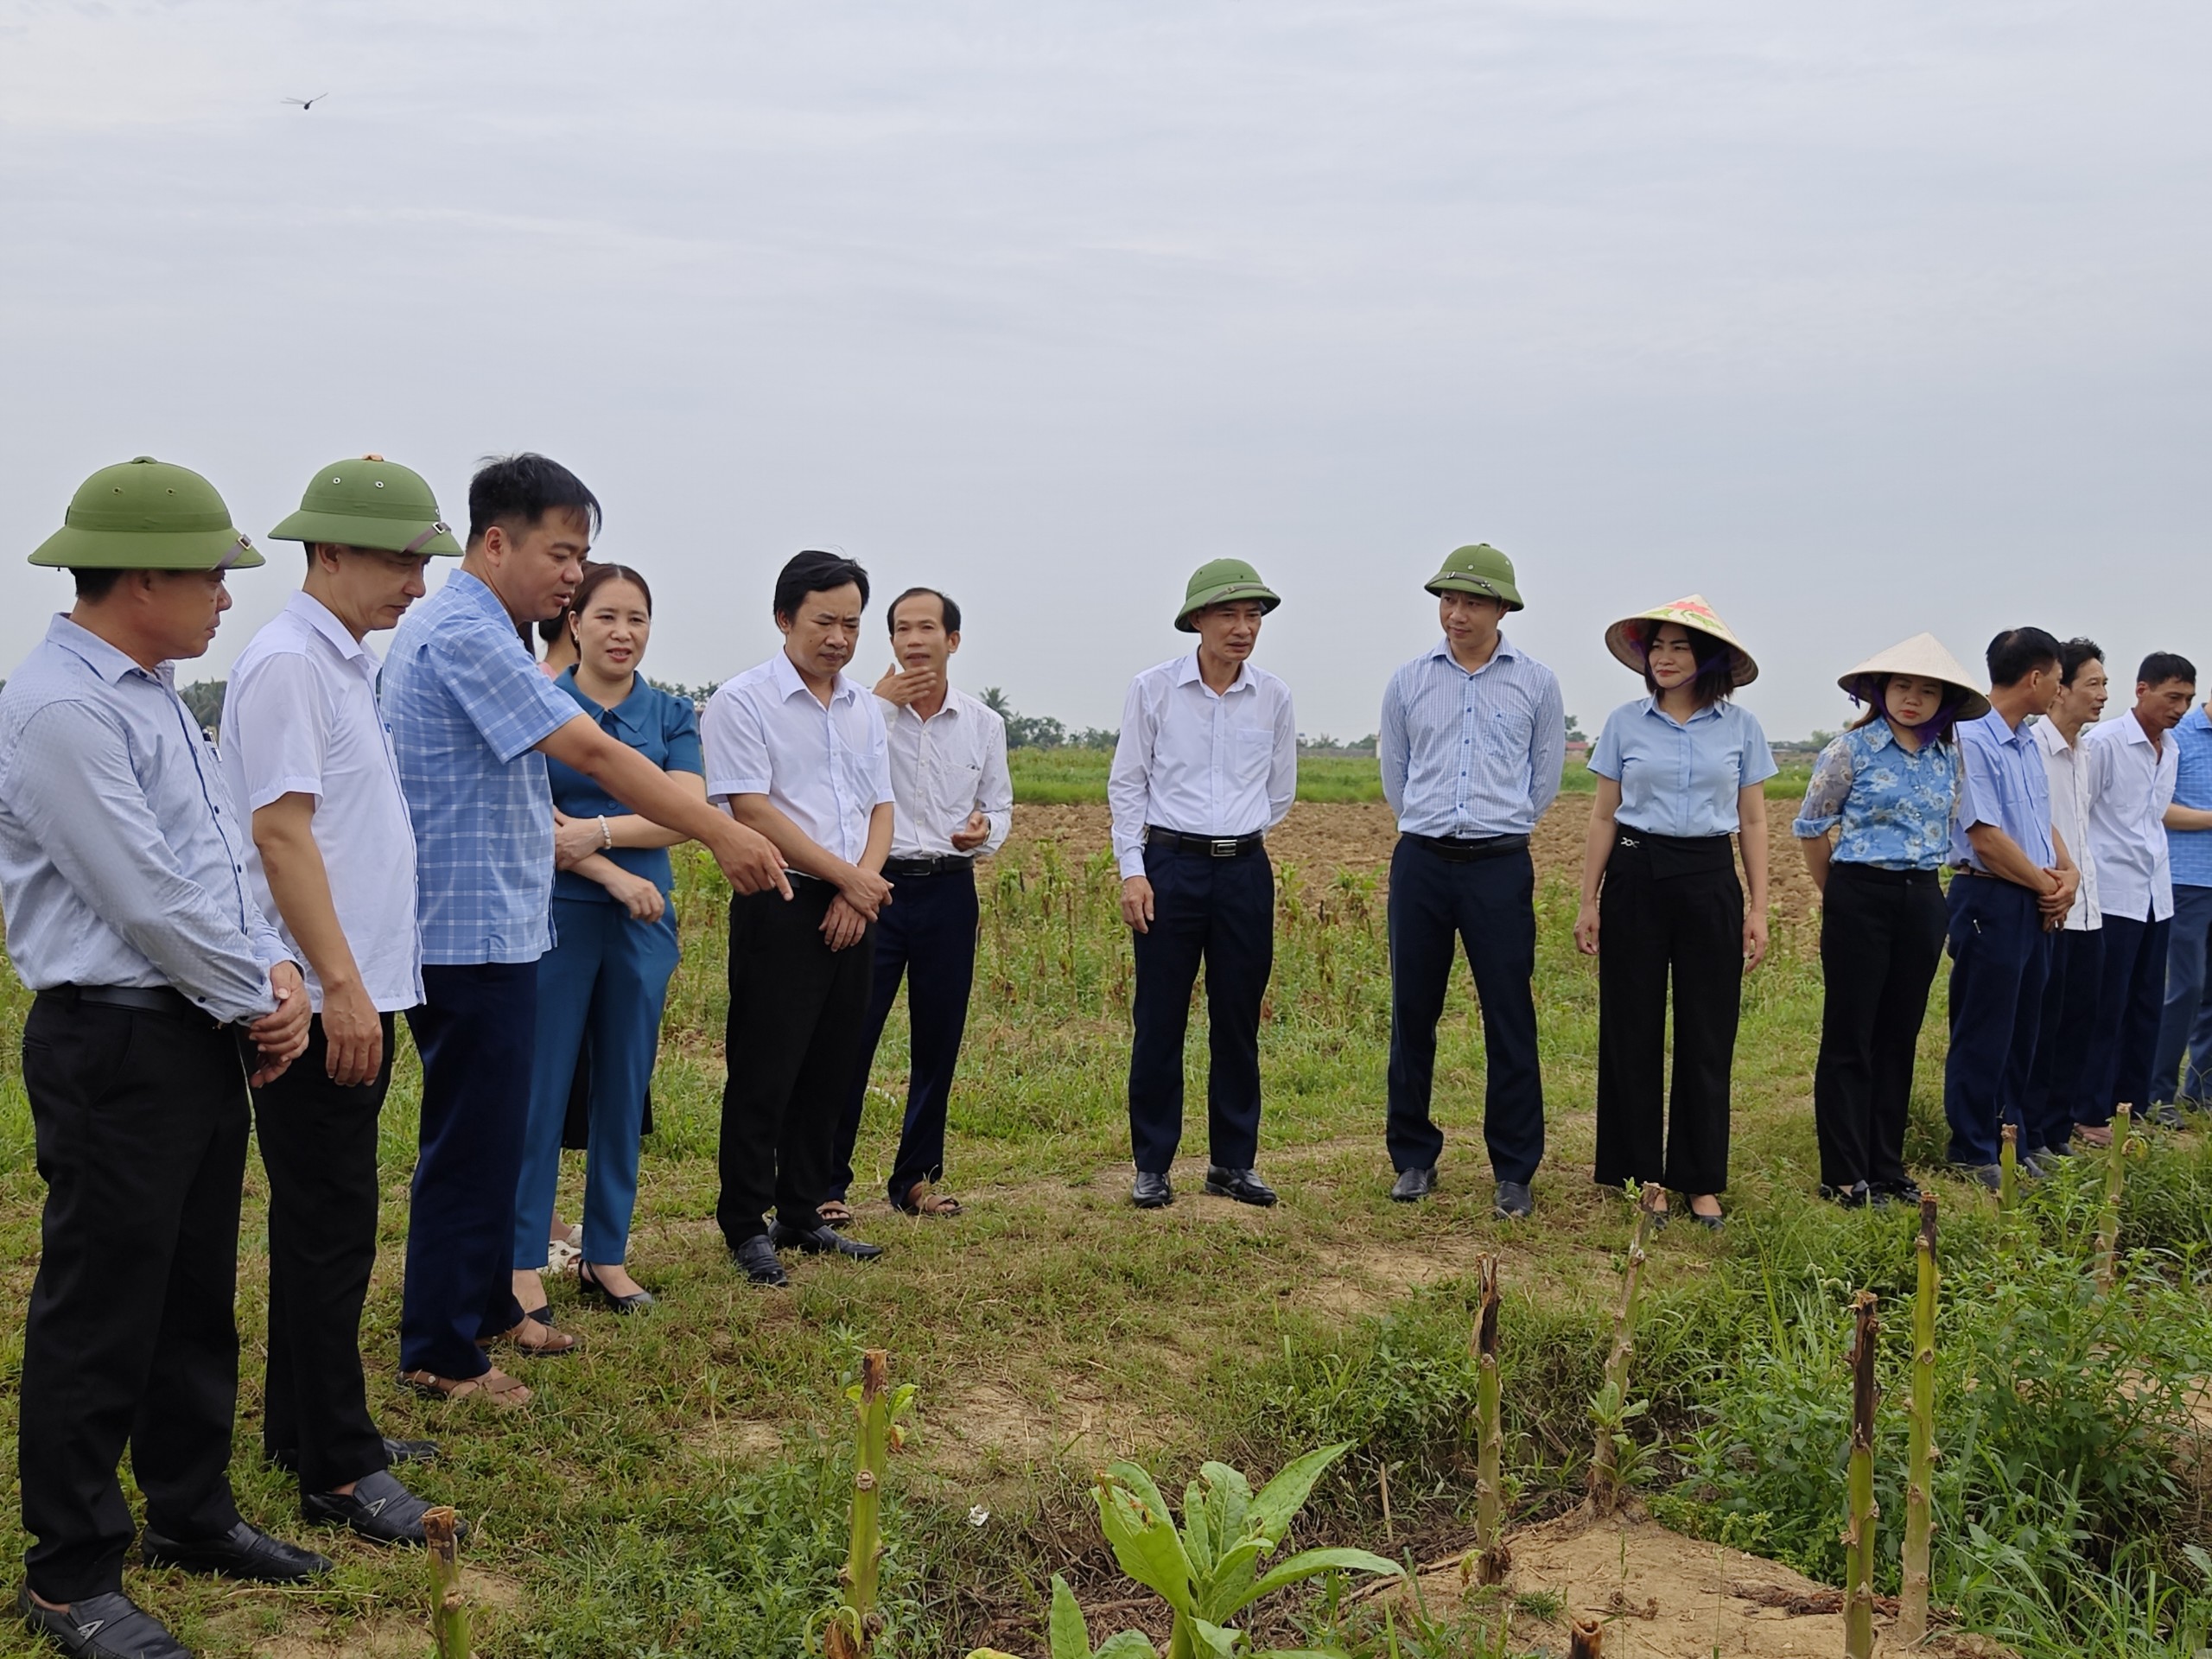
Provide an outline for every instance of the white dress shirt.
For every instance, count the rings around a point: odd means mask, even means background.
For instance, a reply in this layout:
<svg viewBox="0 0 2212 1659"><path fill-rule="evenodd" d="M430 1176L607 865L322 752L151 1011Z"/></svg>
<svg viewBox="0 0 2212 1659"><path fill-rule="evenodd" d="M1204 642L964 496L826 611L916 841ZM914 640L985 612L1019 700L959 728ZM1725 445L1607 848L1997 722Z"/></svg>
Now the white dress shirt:
<svg viewBox="0 0 2212 1659"><path fill-rule="evenodd" d="M2088 828L2099 870L2101 905L2107 913L2133 920L2163 920L2172 917L2174 907L2169 846L2162 819L2175 794L2179 747L2169 731L2156 747L2132 709L2113 721L2098 725L2085 738L2094 782Z"/></svg>
<svg viewBox="0 0 2212 1659"><path fill-rule="evenodd" d="M376 697L377 660L324 605L298 591L243 650L230 674L221 721L220 761L232 797L248 815L291 792L313 797L312 834L325 868L334 909L369 997L380 1012L404 1010L424 1001L417 910L416 842L391 741ZM257 900L302 964L315 1010L323 1007L323 987L274 901L258 848L248 838L247 864Z"/></svg>
<svg viewBox="0 0 2212 1659"><path fill-rule="evenodd" d="M1114 849L1122 879L1145 874L1144 834L1148 824L1195 836L1241 837L1264 832L1281 822L1295 799L1298 735L1290 692L1282 680L1245 662L1226 693L1217 693L1203 682L1195 652L1149 668L1135 677L1128 694L1109 785Z"/></svg>
<svg viewBox="0 0 2212 1659"><path fill-rule="evenodd" d="M905 859L982 855L996 851L1009 833L1013 800L1004 720L980 701L957 689L948 688L943 707L926 720L912 705L880 704L887 731L888 765L895 805L891 857ZM987 838L978 848L957 849L950 839L980 810L989 825Z"/></svg>
<svg viewBox="0 0 2212 1659"><path fill-rule="evenodd" d="M2094 786L2086 746L2097 728L2083 733L2079 742L2070 745L2048 716L2034 721L2028 733L2041 752L2049 781L2052 825L2082 875L2077 895L2063 925L2066 930L2082 931L2101 928L2102 914L2101 874L2090 839L2089 823Z"/></svg>
<svg viewBox="0 0 2212 1659"><path fill-rule="evenodd" d="M857 862L865 849L874 807L893 802L885 723L875 699L841 672L826 707L806 685L786 654L779 651L772 659L724 683L709 701L702 722L709 797L720 803L741 794L761 794L816 844L848 862Z"/></svg>

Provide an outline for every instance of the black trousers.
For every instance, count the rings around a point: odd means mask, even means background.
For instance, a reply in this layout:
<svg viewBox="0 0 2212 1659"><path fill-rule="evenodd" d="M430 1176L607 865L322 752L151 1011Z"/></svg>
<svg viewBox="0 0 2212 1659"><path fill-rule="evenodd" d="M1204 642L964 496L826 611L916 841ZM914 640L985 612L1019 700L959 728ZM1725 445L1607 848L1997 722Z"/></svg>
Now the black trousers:
<svg viewBox="0 0 2212 1659"><path fill-rule="evenodd" d="M1822 1185L1841 1192L1859 1184L1895 1187L1909 1182L1903 1153L1917 1043L1942 950L1948 917L1939 874L1933 870L1889 870L1852 861L1831 864L1823 901L1821 944L1824 982L1823 1026L1813 1090Z"/></svg>
<svg viewBox="0 0 2212 1659"><path fill-rule="evenodd" d="M1154 893L1154 915L1147 931L1133 935L1135 976L1128 1094L1135 1165L1139 1172L1166 1173L1179 1145L1184 1114L1184 1049L1192 994L1202 964L1205 974L1210 1022L1208 1098L1211 1161L1224 1168L1247 1169L1255 1166L1262 1105L1258 1037L1261 1008L1272 969L1274 891L1271 865L1263 848L1232 858L1154 846L1146 849L1147 874Z"/></svg>
<svg viewBox="0 0 2212 1659"><path fill-rule="evenodd" d="M2102 920L2105 942L2094 1035L2087 1057L2082 1098L2075 1114L2076 1121L2098 1127L2110 1122L2115 1105L2125 1102L2139 1111L2149 1100L2164 1001L2172 918L2128 918L2107 912Z"/></svg>
<svg viewBox="0 0 2212 1659"><path fill-rule="evenodd" d="M766 1233L768 1211L786 1226L810 1230L822 1224L816 1207L830 1194L831 1162L838 1122L859 1057L861 1025L868 1013L876 933L874 924L854 946L833 952L819 931L836 890L827 882L794 876L791 901L772 891L734 897L730 910L726 1070L720 1133L717 1221L730 1248Z"/></svg>
<svg viewBox="0 0 2212 1659"><path fill-rule="evenodd" d="M1387 908L1392 999L1386 1141L1394 1169L1433 1168L1445 1141L1431 1114L1437 1027L1447 994L1455 943L1465 950L1481 1007L1485 1052L1484 1139L1493 1173L1498 1180L1529 1183L1543 1159L1545 1126L1533 985L1536 932L1533 907L1534 864L1526 848L1461 862L1412 837L1401 836L1393 851Z"/></svg>
<svg viewBox="0 0 2212 1659"><path fill-rule="evenodd" d="M2020 1150L2067 1147L2075 1122L2100 1122L2089 1107L2088 1065L2096 1037L2107 936L2103 928L2051 931L2049 969L2044 988L2033 1049L2019 1103Z"/></svg>
<svg viewBox="0 0 2212 1659"><path fill-rule="evenodd" d="M36 996L22 1035L22 1076L33 1116L38 1170L47 1186L39 1265L26 1318L20 1390L19 1465L29 1587L60 1603L119 1590L133 1521L116 1472L127 1443L150 1527L186 1540L226 1532L238 1519L226 1476L235 1409L238 1345L233 1308L238 1219L250 1118L238 1036L200 1020L80 1002L73 993L48 991Z"/></svg>
<svg viewBox="0 0 2212 1659"><path fill-rule="evenodd" d="M1622 827L1606 867L1600 893L1599 1021L1595 1179L1605 1186L1654 1182L1692 1195L1721 1192L1726 1185L1732 1066L1740 1009L1744 901L1728 836L1680 841ZM1663 1087L1670 976L1674 1020L1671 1103Z"/></svg>
<svg viewBox="0 0 2212 1659"><path fill-rule="evenodd" d="M514 1327L524 1316L512 1287L515 1200L534 1065L537 966L533 963L424 966L425 1005L408 1013L423 1071L417 1165L411 1186L401 1337L401 1369L464 1380L492 1369L477 1340Z"/></svg>
<svg viewBox="0 0 2212 1659"><path fill-rule="evenodd" d="M973 868L893 877L894 899L876 922L869 1007L860 1036L857 1057L837 1128L830 1185L832 1196L845 1197L853 1178L851 1160L863 1116L868 1078L880 1037L903 977L909 982L910 1067L901 1139L888 1182L889 1197L899 1203L918 1182L934 1182L942 1178L949 1099L964 1030L973 981L979 912Z"/></svg>
<svg viewBox="0 0 2212 1659"><path fill-rule="evenodd" d="M359 1330L376 1254L379 1187L377 1160L378 1117L391 1077L395 1018L382 1017L384 1058L378 1076L366 1084L340 1087L328 1077L327 1038L320 1014L311 1020L308 1047L278 1078L254 1094L255 1129L269 1183L269 1313L262 1439L268 1452L296 1455L302 1491L323 1493L389 1465L380 1433L367 1410Z"/></svg>

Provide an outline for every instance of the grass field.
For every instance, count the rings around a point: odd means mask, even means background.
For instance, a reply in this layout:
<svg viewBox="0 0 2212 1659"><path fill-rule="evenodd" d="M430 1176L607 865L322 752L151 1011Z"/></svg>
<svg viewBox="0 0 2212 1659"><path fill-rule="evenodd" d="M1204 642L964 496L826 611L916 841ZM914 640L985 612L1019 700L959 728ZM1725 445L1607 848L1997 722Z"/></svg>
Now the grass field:
<svg viewBox="0 0 2212 1659"><path fill-rule="evenodd" d="M921 1392L917 1440L893 1467L886 1654L957 1656L978 1642L1037 1656L1046 1582L1064 1573L1108 1630L1146 1618L1101 1542L1084 1488L1097 1463L1132 1455L1177 1491L1208 1456L1263 1474L1319 1443L1354 1446L1318 1491L1300 1542L1340 1541L1428 1560L1465 1545L1473 1503L1468 1317L1478 1257L1502 1255L1508 1464L1516 1520L1556 1515L1578 1497L1628 1209L1590 1184L1596 976L1568 943L1580 808L1564 803L1541 839L1539 995L1551 1140L1532 1224L1494 1223L1479 1140L1480 1022L1461 974L1443 1026L1437 1110L1450 1138L1439 1196L1418 1208L1389 1204L1380 1106L1389 1013L1378 859L1389 844L1379 808L1302 806L1282 868L1277 970L1262 1040L1268 1100L1261 1164L1285 1199L1265 1213L1204 1198L1186 1155L1172 1210L1130 1211L1122 1088L1131 969L1094 810L1018 813L1015 842L985 874L979 984L954 1117L950 1182L970 1206L955 1224L906 1221L874 1198L903 1092L903 1015L886 1037L861 1158L860 1234L892 1247L878 1265L802 1262L787 1293L753 1291L729 1269L712 1221L724 928L721 883L696 856L680 860L685 966L671 996L632 1265L664 1305L621 1322L555 1290L556 1317L585 1338L578 1355L521 1364L539 1397L512 1418L414 1401L391 1378L417 1072L404 1054L383 1135L384 1248L365 1334L373 1406L389 1433L435 1435L447 1454L417 1484L466 1514L483 1655L799 1655L811 1619L836 1599L851 1413L841 1396L864 1347L884 1346ZM2136 1253L2116 1294L2095 1297L2084 1268L2094 1171L2052 1182L2015 1216L1946 1180L1937 1599L2027 1655L2190 1655L2208 1640L2207 1522L2195 1409L2212 1352L2202 1281L2212 1238L2212 1154L2187 1135L2134 1165L2122 1241ZM1637 1335L1634 1469L1655 1514L1681 1533L1741 1546L1834 1582L1842 1513L1844 1301L1862 1284L1892 1300L1910 1281L1910 1222L1901 1215L1837 1213L1815 1200L1808 1084L1821 996L1811 930L1798 918L1746 988L1728 1232L1660 1235ZM327 1585L280 1592L130 1569L130 1590L212 1654L424 1653L420 1563L322 1535L340 1567ZM40 1200L13 1043L0 1058L0 1386L15 1386ZM246 1355L233 1479L249 1516L301 1536L289 1484L257 1459L264 1247L258 1164L250 1173L239 1307ZM1432 1597L1421 1628L1336 1607L1335 1639L1360 1659L1477 1652L1459 1608ZM1927 1032L1910 1151L1923 1167L1938 1155L1941 997ZM1559 1586L1525 1581L1514 1653L1560 1651ZM1894 1592L1902 1414L1883 1413L1884 1589ZM1296 1647L1332 1607L1287 1596L1260 1623L1270 1640ZM1907 1323L1897 1310L1881 1349L1890 1402L1903 1401ZM1607 1653L1689 1653L1630 1620ZM1184 1150L1204 1158L1202 1109Z"/></svg>

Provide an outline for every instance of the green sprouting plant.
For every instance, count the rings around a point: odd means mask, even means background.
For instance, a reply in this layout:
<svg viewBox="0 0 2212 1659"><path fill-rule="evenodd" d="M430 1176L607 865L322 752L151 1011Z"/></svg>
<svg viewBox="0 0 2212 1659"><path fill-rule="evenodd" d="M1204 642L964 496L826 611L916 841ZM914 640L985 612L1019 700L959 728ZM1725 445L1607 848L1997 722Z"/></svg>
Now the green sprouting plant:
<svg viewBox="0 0 2212 1659"><path fill-rule="evenodd" d="M1048 1659L1158 1659L1157 1651L1146 1636L1134 1629L1120 1631L1093 1649L1085 1617L1065 1579L1056 1573L1052 1581L1052 1592L1048 1618ZM996 1649L981 1649L971 1651L966 1659L1015 1659Z"/></svg>
<svg viewBox="0 0 2212 1659"><path fill-rule="evenodd" d="M911 1383L892 1391L889 1382L889 1357L884 1350L868 1350L862 1356L861 1381L847 1390L859 1422L858 1447L853 1484L850 1540L847 1564L840 1574L844 1599L828 1617L822 1639L826 1659L867 1659L885 1624L876 1608L880 1564L888 1549L881 1536L880 1515L888 1453L903 1444L904 1432L898 1421L911 1408L916 1390Z"/></svg>
<svg viewBox="0 0 2212 1659"><path fill-rule="evenodd" d="M1167 1659L1221 1659L1251 1651L1249 1639L1227 1621L1269 1593L1327 1573L1342 1571L1397 1576L1398 1564L1357 1548L1335 1548L1306 1550L1262 1570L1284 1538L1322 1473L1351 1447L1347 1441L1295 1459L1255 1495L1243 1474L1217 1461L1203 1465L1199 1480L1186 1486L1180 1529L1150 1475L1133 1463L1115 1462L1093 1488L1103 1532L1123 1572L1162 1598L1174 1615ZM1279 1652L1259 1659L1293 1659Z"/></svg>

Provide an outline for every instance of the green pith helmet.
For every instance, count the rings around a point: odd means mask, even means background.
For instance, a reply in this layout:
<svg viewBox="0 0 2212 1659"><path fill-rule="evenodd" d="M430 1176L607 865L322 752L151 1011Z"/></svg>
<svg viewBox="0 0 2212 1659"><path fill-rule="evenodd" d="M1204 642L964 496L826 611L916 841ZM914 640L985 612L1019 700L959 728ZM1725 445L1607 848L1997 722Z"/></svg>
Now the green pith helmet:
<svg viewBox="0 0 2212 1659"><path fill-rule="evenodd" d="M442 520L430 486L414 470L372 454L333 463L317 473L304 493L300 508L270 531L270 539L346 545L407 554L460 555L463 550Z"/></svg>
<svg viewBox="0 0 2212 1659"><path fill-rule="evenodd" d="M1175 626L1181 632L1196 632L1196 626L1190 620L1194 613L1213 604L1238 600L1257 600L1265 612L1270 612L1281 603L1280 596L1265 586L1252 566L1243 560L1226 558L1212 561L1200 567L1190 578L1185 600L1176 617Z"/></svg>
<svg viewBox="0 0 2212 1659"><path fill-rule="evenodd" d="M1424 586L1433 595L1453 591L1500 600L1510 612L1526 607L1516 586L1513 565L1506 555L1485 543L1460 546L1447 556L1440 570Z"/></svg>
<svg viewBox="0 0 2212 1659"><path fill-rule="evenodd" d="M188 468L143 456L97 471L76 490L62 527L39 546L29 561L35 565L61 568L175 570L225 570L260 566L264 557L234 526L226 504L209 480Z"/></svg>

